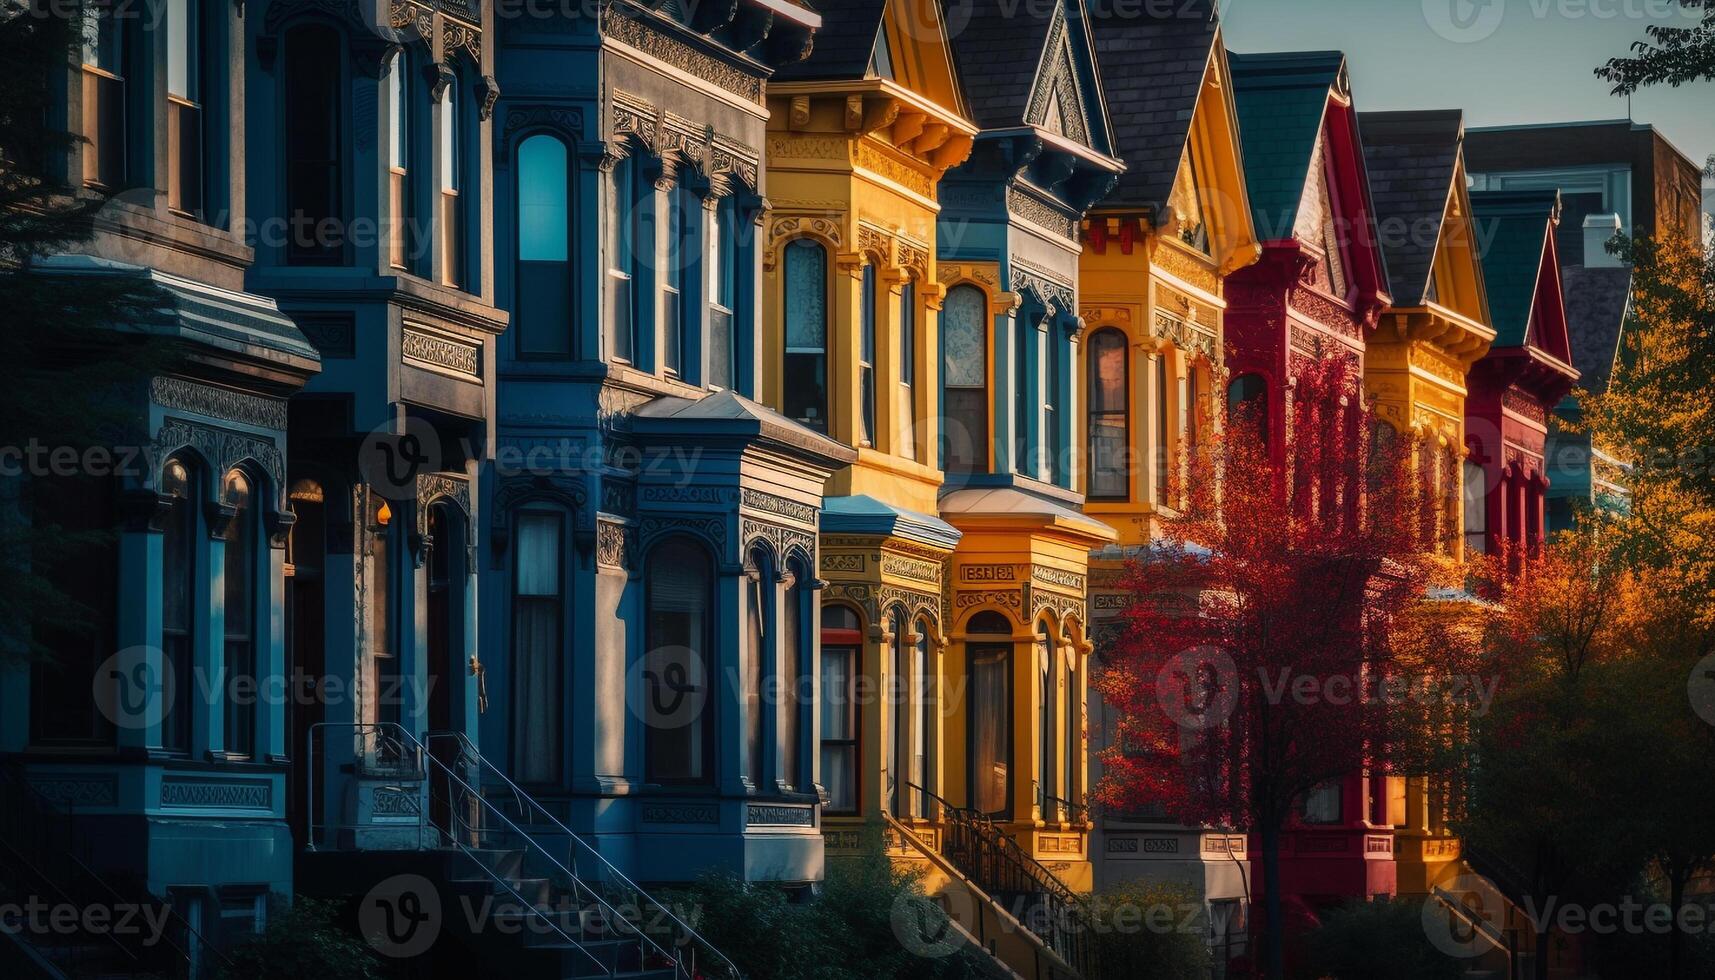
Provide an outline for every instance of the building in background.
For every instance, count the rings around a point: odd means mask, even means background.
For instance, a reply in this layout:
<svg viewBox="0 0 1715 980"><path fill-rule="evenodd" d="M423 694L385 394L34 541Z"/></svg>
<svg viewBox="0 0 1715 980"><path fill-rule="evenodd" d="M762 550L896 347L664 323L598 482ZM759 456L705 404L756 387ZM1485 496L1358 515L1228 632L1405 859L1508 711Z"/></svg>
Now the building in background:
<svg viewBox="0 0 1715 980"><path fill-rule="evenodd" d="M1092 636L1099 670L1103 644L1128 601L1118 582L1130 558L1147 557L1166 517L1174 513L1172 466L1197 447L1227 390L1223 337L1227 277L1256 260L1260 252L1247 195L1232 81L1214 4L1198 2L1136 17L1092 17L1092 31L1114 133L1115 151L1127 168L1113 192L1093 206L1084 226L1084 250L1079 269L1080 311L1085 321L1079 411L1084 417L1083 463L1086 514L1115 528L1118 541L1091 553ZM1099 888L1137 878L1184 883L1209 905L1212 945L1237 954L1246 933L1247 905L1254 889L1243 830L1181 826L1148 807L1133 813L1103 813L1091 844ZM1098 698L1090 697L1092 751L1108 748L1112 724Z"/></svg>

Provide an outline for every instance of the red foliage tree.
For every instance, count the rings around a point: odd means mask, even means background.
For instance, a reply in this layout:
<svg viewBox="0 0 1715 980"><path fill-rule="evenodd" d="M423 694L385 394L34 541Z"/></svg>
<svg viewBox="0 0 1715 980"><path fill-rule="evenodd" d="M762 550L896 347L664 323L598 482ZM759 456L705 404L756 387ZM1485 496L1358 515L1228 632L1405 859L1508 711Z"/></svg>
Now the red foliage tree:
<svg viewBox="0 0 1715 980"><path fill-rule="evenodd" d="M1297 800L1318 785L1356 773L1400 766L1421 773L1430 756L1422 688L1401 689L1398 681L1457 673L1450 636L1425 637L1446 620L1417 616L1438 565L1425 546L1428 504L1412 469L1410 440L1383 435L1361 403L1359 379L1344 361L1330 358L1300 373L1284 453L1270 453L1266 410L1260 402L1235 409L1220 435L1182 465L1182 508L1152 552L1131 563L1123 581L1132 598L1105 658L1097 689L1122 719L1109 742L1099 799L1117 810L1156 805L1186 824L1247 828L1260 837L1264 891L1264 962L1271 978L1283 974L1279 841ZM1426 665L1423 650L1442 647Z"/></svg>

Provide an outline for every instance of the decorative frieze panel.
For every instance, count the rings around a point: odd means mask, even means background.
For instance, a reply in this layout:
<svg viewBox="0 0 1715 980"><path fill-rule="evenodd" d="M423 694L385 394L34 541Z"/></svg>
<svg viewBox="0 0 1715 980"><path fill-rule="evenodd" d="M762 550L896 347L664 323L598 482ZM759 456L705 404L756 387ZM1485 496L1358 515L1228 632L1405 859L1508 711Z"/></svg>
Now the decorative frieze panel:
<svg viewBox="0 0 1715 980"><path fill-rule="evenodd" d="M1502 405L1504 409L1539 425L1547 425L1546 409L1540 402L1525 392L1515 387L1509 387L1502 393Z"/></svg>
<svg viewBox="0 0 1715 980"><path fill-rule="evenodd" d="M881 558L881 571L883 575L911 580L939 588L942 579L940 563L919 558L883 551Z"/></svg>
<svg viewBox="0 0 1715 980"><path fill-rule="evenodd" d="M1205 329L1182 317L1164 310L1157 310L1152 323L1151 335L1158 339L1167 341L1182 350L1197 353L1218 362L1220 355L1219 338L1214 331Z"/></svg>
<svg viewBox="0 0 1715 980"><path fill-rule="evenodd" d="M401 355L406 363L470 379L480 380L481 369L479 345L439 333L408 321L402 326Z"/></svg>
<svg viewBox="0 0 1715 980"><path fill-rule="evenodd" d="M164 778L160 787L160 806L165 807L196 809L238 809L269 810L272 803L272 785L266 780L217 781Z"/></svg>
<svg viewBox="0 0 1715 980"><path fill-rule="evenodd" d="M273 441L210 426L198 425L178 420L170 420L161 427L154 439L156 458L162 459L183 448L193 448L221 475L248 460L262 469L277 492L284 494L285 472L283 455Z"/></svg>
<svg viewBox="0 0 1715 980"><path fill-rule="evenodd" d="M625 16L613 8L609 8L601 20L602 31L606 37L636 50L666 65L689 73L704 81L753 103L761 104L763 100L763 83L761 78L665 34L640 20Z"/></svg>
<svg viewBox="0 0 1715 980"><path fill-rule="evenodd" d="M865 569L865 557L861 554L835 554L824 552L821 561L821 569L824 574L833 573L843 573L862 574Z"/></svg>
<svg viewBox="0 0 1715 980"><path fill-rule="evenodd" d="M815 527L817 523L817 508L807 504L751 488L744 488L741 495L741 503L746 508L810 526Z"/></svg>
<svg viewBox="0 0 1715 980"><path fill-rule="evenodd" d="M1057 274L1017 256L1012 256L1009 261L1011 277L1011 291L1017 293L1034 292L1042 302L1056 306L1063 312L1075 315L1078 308L1075 300L1076 290L1072 284L1058 278Z"/></svg>
<svg viewBox="0 0 1715 980"><path fill-rule="evenodd" d="M208 385L176 377L158 376L150 380L150 396L153 403L163 408L184 411L211 418L245 425L284 431L287 426L287 409L285 400Z"/></svg>
<svg viewBox="0 0 1715 980"><path fill-rule="evenodd" d="M987 582L1014 582L1018 580L1018 567L1011 564L966 564L959 567L958 578L960 582L978 583Z"/></svg>
<svg viewBox="0 0 1715 980"><path fill-rule="evenodd" d="M811 828L815 826L815 813L813 807L781 804L753 804L747 804L746 821L747 826L774 826Z"/></svg>
<svg viewBox="0 0 1715 980"><path fill-rule="evenodd" d="M631 568L636 548L634 528L629 525L599 517L597 521L596 555L598 566L626 570Z"/></svg>
<svg viewBox="0 0 1715 980"><path fill-rule="evenodd" d="M856 142L853 160L855 166L899 185L923 197L930 198L934 197L934 185L930 175L918 167L897 159L868 139Z"/></svg>
<svg viewBox="0 0 1715 980"><path fill-rule="evenodd" d="M1211 295L1220 295L1220 281L1207 259L1201 259L1180 248L1164 243L1157 248L1153 257L1156 267L1184 283Z"/></svg>
<svg viewBox="0 0 1715 980"><path fill-rule="evenodd" d="M29 781L32 788L45 799L57 805L72 808L113 806L117 801L117 779L110 775L90 777L56 776L32 776Z"/></svg>
<svg viewBox="0 0 1715 980"><path fill-rule="evenodd" d="M778 263L780 246L790 239L806 236L819 238L831 244L836 251L843 248L844 240L843 231L844 215L834 213L783 215L777 213L769 226L768 243L764 256L765 267L771 271Z"/></svg>
<svg viewBox="0 0 1715 980"><path fill-rule="evenodd" d="M1086 588L1086 576L1080 573L1049 566L1031 565L1031 580L1033 584L1055 589L1065 590L1082 597Z"/></svg>
<svg viewBox="0 0 1715 980"><path fill-rule="evenodd" d="M1078 220L1047 201L1012 187L1007 187L1006 198L1008 212L1014 216L1030 222L1070 241L1078 241Z"/></svg>
<svg viewBox="0 0 1715 980"><path fill-rule="evenodd" d="M498 139L495 155L498 162L505 162L509 159L510 149L516 135L525 130L543 128L562 134L568 139L575 142L585 139L583 110L579 107L551 105L514 105L509 105Z"/></svg>
<svg viewBox="0 0 1715 980"><path fill-rule="evenodd" d="M712 803L644 803L641 809L641 822L648 824L719 824L719 807Z"/></svg>
<svg viewBox="0 0 1715 980"><path fill-rule="evenodd" d="M758 520L743 516L740 523L740 534L747 550L754 544L760 541L769 544L777 559L783 562L790 560L795 556L802 560L813 563L816 552L816 537L814 533Z"/></svg>
<svg viewBox="0 0 1715 980"><path fill-rule="evenodd" d="M1024 603L1021 591L1016 589L1005 590L955 591L953 605L956 610L961 611L984 606L990 606L1010 610L1017 614L1023 614Z"/></svg>
<svg viewBox="0 0 1715 980"><path fill-rule="evenodd" d="M733 491L727 488L700 486L647 486L642 489L642 499L645 504L699 504L721 506L729 505L734 499Z"/></svg>

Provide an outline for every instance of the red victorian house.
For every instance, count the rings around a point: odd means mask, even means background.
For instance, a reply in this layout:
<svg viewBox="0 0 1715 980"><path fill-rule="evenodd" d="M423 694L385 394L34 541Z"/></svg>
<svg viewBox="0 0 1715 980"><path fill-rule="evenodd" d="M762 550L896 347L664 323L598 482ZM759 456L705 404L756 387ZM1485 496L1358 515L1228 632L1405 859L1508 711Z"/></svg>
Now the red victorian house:
<svg viewBox="0 0 1715 980"><path fill-rule="evenodd" d="M1556 190L1473 192L1470 200L1482 248L1482 265L1496 337L1488 353L1474 365L1467 380L1464 530L1467 554L1479 549L1494 555L1506 544L1520 553L1534 553L1544 541L1547 481L1545 459L1549 415L1580 377L1572 364L1555 231L1559 221L1560 199Z"/></svg>
<svg viewBox="0 0 1715 980"><path fill-rule="evenodd" d="M1226 362L1229 406L1263 414L1271 452L1284 473L1290 447L1315 436L1353 446L1361 438L1365 343L1390 299L1345 60L1339 51L1230 56L1247 182L1262 258L1228 277ZM1314 907L1396 892L1390 827L1381 780L1355 773L1309 794L1283 837L1280 870L1284 892ZM1329 521L1357 520L1359 486L1314 486L1319 512ZM1298 474L1293 478L1317 480L1320 474Z"/></svg>

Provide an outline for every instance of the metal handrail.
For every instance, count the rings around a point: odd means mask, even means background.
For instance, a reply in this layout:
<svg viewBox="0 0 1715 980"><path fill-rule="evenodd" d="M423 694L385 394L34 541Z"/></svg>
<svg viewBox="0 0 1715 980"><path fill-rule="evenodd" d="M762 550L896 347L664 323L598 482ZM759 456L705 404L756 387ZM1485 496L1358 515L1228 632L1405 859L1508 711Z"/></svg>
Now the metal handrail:
<svg viewBox="0 0 1715 980"><path fill-rule="evenodd" d="M666 906L652 897L604 857L598 850L569 828L481 754L463 732L437 732L427 734L426 741L431 745L438 739L455 739L460 746L461 756L470 758L498 778L518 801L522 813L525 803L597 863L599 872L632 892L679 930L687 943L695 943L717 959L730 977L740 980L743 976L735 964L716 947L677 916ZM690 967L694 975L696 965L694 960Z"/></svg>
<svg viewBox="0 0 1715 980"><path fill-rule="evenodd" d="M920 791L942 808L950 828L948 856L958 868L992 896L1004 892L1035 892L1048 902L1048 920L1043 928L1037 928L1028 916L1019 916L1021 922L1080 973L1089 975L1093 952L1086 938L1092 930L1092 918L1084 900L1025 850L987 814L973 808L957 806L924 787L911 782L910 787ZM967 831L975 846L987 850L995 862L1009 865L1015 881L1003 881L1000 867L986 868L982 854L965 853L959 830ZM1029 887L1002 887L1009 884Z"/></svg>
<svg viewBox="0 0 1715 980"><path fill-rule="evenodd" d="M55 849L86 880L94 883L115 906L135 904L79 857L74 849L76 826L73 813L45 795L11 764L0 765L0 779L17 788L31 800L38 815L45 811L52 819L53 824L64 829L67 846ZM232 960L178 913L170 901L158 903L165 911L169 922L195 940L198 949L231 968L234 964ZM51 875L46 875L28 858L4 840L0 840L14 856L15 860L71 904L77 904ZM175 965L181 967L187 977L192 961L190 953L163 934L158 942L176 956ZM140 957L126 946L111 932L102 932L108 943L120 949L131 961L140 961ZM38 827L37 832L44 847L48 847L44 832ZM21 820L25 811L19 806L12 813Z"/></svg>

